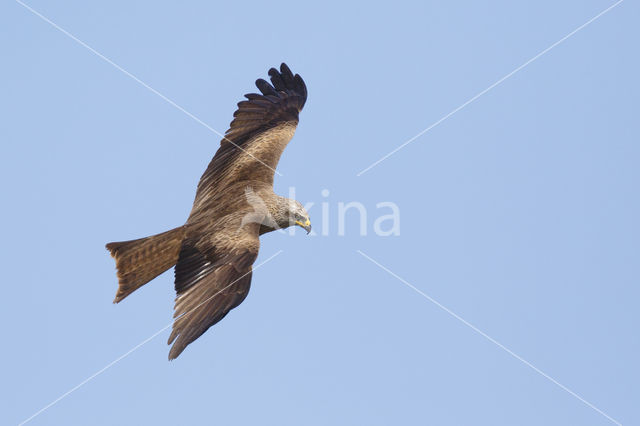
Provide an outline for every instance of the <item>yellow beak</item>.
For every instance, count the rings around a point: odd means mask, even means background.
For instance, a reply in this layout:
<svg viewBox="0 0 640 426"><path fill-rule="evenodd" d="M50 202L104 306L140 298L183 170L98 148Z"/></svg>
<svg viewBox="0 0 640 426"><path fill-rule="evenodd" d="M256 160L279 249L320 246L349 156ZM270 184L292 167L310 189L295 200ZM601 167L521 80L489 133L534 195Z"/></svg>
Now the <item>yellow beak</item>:
<svg viewBox="0 0 640 426"><path fill-rule="evenodd" d="M295 223L299 226L306 230L308 235L311 231L311 223L309 219L307 219L304 223L300 221L296 221Z"/></svg>

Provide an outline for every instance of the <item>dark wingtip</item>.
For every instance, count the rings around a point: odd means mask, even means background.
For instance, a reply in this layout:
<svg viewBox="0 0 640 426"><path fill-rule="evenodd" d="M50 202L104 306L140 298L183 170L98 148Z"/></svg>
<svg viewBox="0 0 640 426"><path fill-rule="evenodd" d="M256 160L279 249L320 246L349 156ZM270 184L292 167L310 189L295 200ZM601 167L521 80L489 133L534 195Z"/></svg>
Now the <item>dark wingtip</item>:
<svg viewBox="0 0 640 426"><path fill-rule="evenodd" d="M273 87L266 80L262 79L257 79L255 83L256 87L261 91L263 95L277 95L277 93Z"/></svg>
<svg viewBox="0 0 640 426"><path fill-rule="evenodd" d="M275 68L269 69L268 74L271 78L271 81L276 91L285 91L290 90L301 96L303 100L301 107L303 107L306 102L308 94L307 87L299 73L294 75L288 65L283 61L280 66L280 72Z"/></svg>
<svg viewBox="0 0 640 426"><path fill-rule="evenodd" d="M297 87L302 93L303 99L302 108L306 102L306 101L308 94L306 84L305 84L303 79L302 78L299 74L295 74L294 79L294 80L298 87Z"/></svg>
<svg viewBox="0 0 640 426"><path fill-rule="evenodd" d="M291 76L293 75L290 69L287 65L286 63L282 62L280 67L281 73L286 74L284 73L291 75Z"/></svg>

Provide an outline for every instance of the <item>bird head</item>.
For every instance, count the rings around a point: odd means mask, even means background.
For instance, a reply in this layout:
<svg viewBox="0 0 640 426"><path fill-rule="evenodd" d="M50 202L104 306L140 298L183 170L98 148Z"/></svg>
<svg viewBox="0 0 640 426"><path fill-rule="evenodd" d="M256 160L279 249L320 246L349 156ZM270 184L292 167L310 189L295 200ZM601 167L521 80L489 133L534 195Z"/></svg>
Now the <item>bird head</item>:
<svg viewBox="0 0 640 426"><path fill-rule="evenodd" d="M306 230L308 235L311 231L311 224L310 220L309 215L300 202L294 200L290 200L288 216L289 216L289 225L292 226L296 225L301 227Z"/></svg>

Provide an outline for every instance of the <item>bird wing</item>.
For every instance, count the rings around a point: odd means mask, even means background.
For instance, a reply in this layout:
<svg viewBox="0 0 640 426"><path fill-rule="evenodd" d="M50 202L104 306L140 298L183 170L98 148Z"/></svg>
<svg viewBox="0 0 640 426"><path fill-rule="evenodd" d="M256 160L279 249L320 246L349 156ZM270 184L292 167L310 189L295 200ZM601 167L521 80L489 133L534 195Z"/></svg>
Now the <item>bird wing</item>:
<svg viewBox="0 0 640 426"><path fill-rule="evenodd" d="M253 264L258 254L259 246L259 223L241 224L245 211L226 216L215 221L205 233L198 232L186 237L183 243L175 269L175 283L176 295L173 329L167 344L173 344L169 354L169 359L175 359L188 345L199 337L210 327L223 319L230 310L238 306L246 297L249 291Z"/></svg>
<svg viewBox="0 0 640 426"><path fill-rule="evenodd" d="M307 96L307 90L304 82L298 74L294 75L284 62L279 71L272 67L269 72L271 84L261 78L256 81L256 85L262 94L245 94L246 100L239 102L232 121L218 150L201 178L198 187L194 208L198 207L216 192L233 183L245 180L259 181L272 186L275 171L280 157L286 146L293 136L298 122L299 112L303 109Z"/></svg>

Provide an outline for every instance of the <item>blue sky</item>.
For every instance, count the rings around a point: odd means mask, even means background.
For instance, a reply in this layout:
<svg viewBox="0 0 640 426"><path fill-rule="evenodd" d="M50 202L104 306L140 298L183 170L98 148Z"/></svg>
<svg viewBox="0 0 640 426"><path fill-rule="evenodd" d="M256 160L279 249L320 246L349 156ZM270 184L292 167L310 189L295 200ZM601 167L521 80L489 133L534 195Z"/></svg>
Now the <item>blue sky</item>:
<svg viewBox="0 0 640 426"><path fill-rule="evenodd" d="M363 175L355 175L613 4L609 1L390 2L380 5L223 2L67 2L60 4L33 0L30 6L219 132L226 130L236 104L270 68L285 60L306 82L310 93L296 136L281 158L275 190L284 195L294 185L299 201L317 203L310 210L312 219L321 217L320 202L328 202L330 223L336 223L338 202L358 201L367 207L371 231L378 202L393 201L401 210L400 236L359 235L356 215L349 215L346 235L264 235L258 264L283 249L282 253L256 270L248 299L169 364L166 330L30 421L34 425L74 424L451 425L598 425L639 424L640 340L638 333L640 128L637 120L640 66L637 55L639 5L627 0ZM218 146L220 137L14 1L0 4L3 64L0 70L2 223L4 236L1 250L4 290L0 422L18 424L167 325L173 316L173 275L169 271L118 305L111 304L116 288L114 265L103 244L154 234L182 224L190 211L197 181ZM478 329L473 329L405 284L409 283ZM517 359L477 330L523 358ZM358 249L398 277L357 253ZM590 407L552 379L597 408Z"/></svg>

